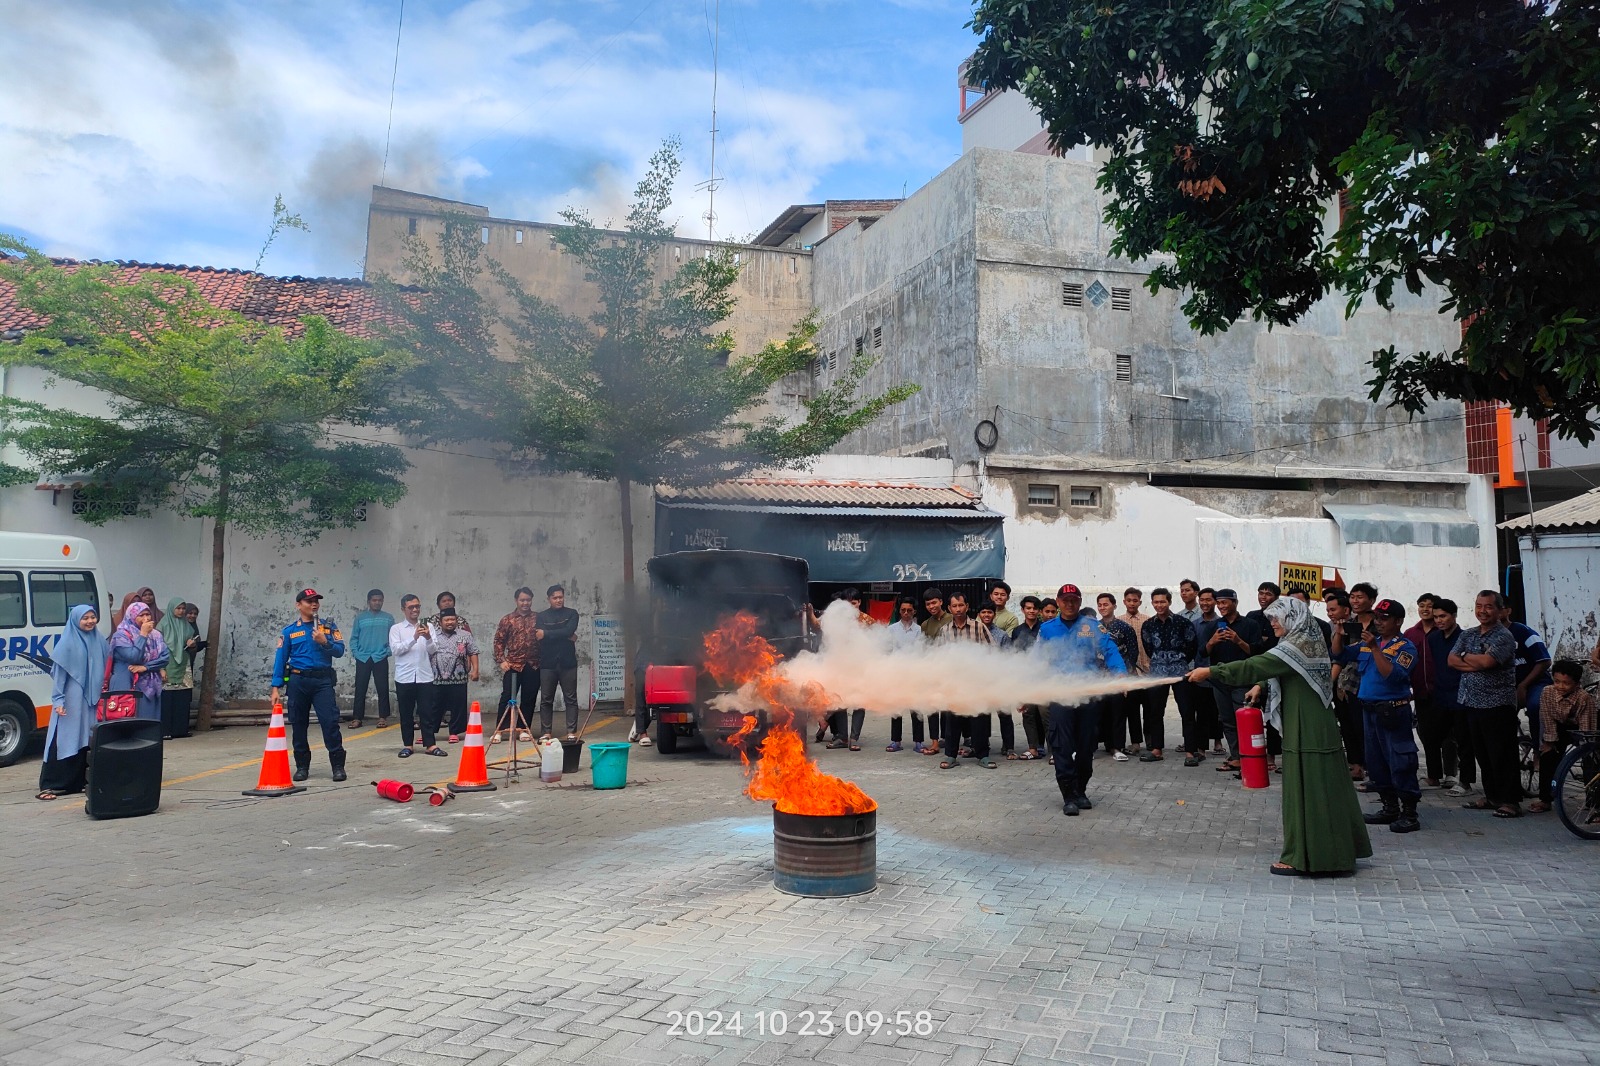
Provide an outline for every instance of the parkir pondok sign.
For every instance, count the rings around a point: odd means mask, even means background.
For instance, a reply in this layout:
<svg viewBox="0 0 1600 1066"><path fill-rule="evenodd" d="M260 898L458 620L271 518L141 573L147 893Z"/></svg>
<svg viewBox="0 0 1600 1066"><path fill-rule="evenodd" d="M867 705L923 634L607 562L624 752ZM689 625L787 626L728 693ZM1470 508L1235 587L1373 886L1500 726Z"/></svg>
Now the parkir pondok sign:
<svg viewBox="0 0 1600 1066"><path fill-rule="evenodd" d="M1332 580L1324 580L1324 566L1320 564L1310 564L1284 561L1280 561L1278 582L1284 595L1297 591L1304 591L1311 600L1320 599L1325 589L1331 587L1343 587L1343 583L1336 568Z"/></svg>

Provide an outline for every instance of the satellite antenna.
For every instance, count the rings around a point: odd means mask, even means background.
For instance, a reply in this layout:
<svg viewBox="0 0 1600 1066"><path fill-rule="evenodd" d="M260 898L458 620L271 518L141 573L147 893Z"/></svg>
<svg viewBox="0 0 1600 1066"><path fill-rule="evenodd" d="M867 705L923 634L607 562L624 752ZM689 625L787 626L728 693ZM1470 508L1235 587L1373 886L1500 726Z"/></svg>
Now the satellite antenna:
<svg viewBox="0 0 1600 1066"><path fill-rule="evenodd" d="M707 180L697 184L695 188L705 190L708 194L708 207L702 218L708 223L708 241L715 241L714 230L717 217L714 210L715 193L720 183L716 170L717 103L719 68L720 18L720 0L716 0L713 30L713 84L712 88L711 127L710 176Z"/></svg>

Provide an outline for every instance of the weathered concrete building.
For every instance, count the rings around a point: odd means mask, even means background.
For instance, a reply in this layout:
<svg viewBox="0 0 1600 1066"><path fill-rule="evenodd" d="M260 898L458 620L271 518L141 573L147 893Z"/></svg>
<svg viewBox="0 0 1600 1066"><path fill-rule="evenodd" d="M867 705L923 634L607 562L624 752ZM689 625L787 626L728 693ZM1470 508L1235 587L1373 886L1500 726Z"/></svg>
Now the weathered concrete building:
<svg viewBox="0 0 1600 1066"><path fill-rule="evenodd" d="M1086 587L1170 584L1182 576L1249 587L1273 574L1280 558L1349 569L1407 596L1428 587L1454 590L1493 578L1492 504L1483 478L1467 473L1461 406L1443 402L1415 422L1365 398L1370 352L1391 342L1423 349L1445 344L1454 325L1428 297L1401 296L1393 312L1365 308L1349 319L1329 300L1287 330L1244 324L1210 338L1189 329L1174 293L1148 293L1148 266L1111 258L1093 164L1049 155L976 148L868 229L850 224L814 248L813 282L827 369L860 347L881 357L867 387L915 380L924 391L842 445L841 451L949 458L956 470L978 473L985 502L1007 515L1008 580L1041 589L1070 577Z"/></svg>

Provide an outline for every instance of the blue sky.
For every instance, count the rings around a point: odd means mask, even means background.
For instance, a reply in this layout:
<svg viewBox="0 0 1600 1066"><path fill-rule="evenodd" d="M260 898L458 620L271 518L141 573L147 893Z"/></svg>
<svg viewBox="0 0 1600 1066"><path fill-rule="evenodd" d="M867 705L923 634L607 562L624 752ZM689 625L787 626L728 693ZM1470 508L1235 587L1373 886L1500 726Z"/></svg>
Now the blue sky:
<svg viewBox="0 0 1600 1066"><path fill-rule="evenodd" d="M51 254L246 267L255 263L279 192L312 228L280 237L262 269L285 274L359 275L369 194L382 169L399 0L184 2L177 0L0 0L0 25L8 29L7 75L0 88L0 231L21 234ZM619 216L646 159L669 134L683 138L685 165L677 202L681 232L703 236L710 119L713 0L599 0L564 2L405 0L386 184L481 203L498 216L546 221L567 205L587 207L599 220ZM894 196L915 189L960 154L955 68L975 45L962 0L722 0L717 211L719 236L751 235L789 204L831 198Z"/></svg>

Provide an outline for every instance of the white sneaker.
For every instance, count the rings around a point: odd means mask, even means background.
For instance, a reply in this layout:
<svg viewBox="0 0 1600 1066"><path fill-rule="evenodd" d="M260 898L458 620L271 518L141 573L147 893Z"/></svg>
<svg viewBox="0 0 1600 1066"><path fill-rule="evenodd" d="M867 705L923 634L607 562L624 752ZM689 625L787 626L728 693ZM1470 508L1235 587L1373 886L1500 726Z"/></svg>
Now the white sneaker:
<svg viewBox="0 0 1600 1066"><path fill-rule="evenodd" d="M628 742L632 743L637 742L639 736L639 732L636 725L629 728Z"/></svg>
<svg viewBox="0 0 1600 1066"><path fill-rule="evenodd" d="M1116 761L1123 762L1129 761L1129 756L1127 752L1120 750L1116 750L1113 754L1112 758Z"/></svg>

